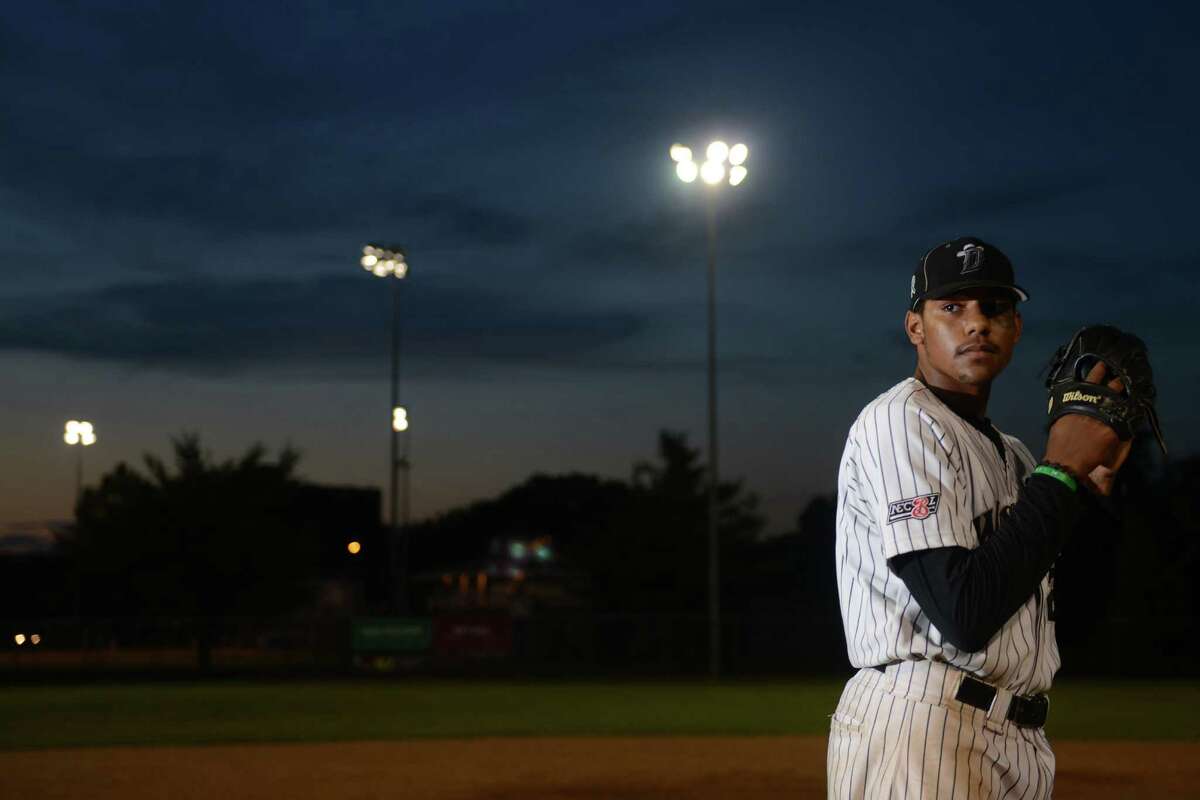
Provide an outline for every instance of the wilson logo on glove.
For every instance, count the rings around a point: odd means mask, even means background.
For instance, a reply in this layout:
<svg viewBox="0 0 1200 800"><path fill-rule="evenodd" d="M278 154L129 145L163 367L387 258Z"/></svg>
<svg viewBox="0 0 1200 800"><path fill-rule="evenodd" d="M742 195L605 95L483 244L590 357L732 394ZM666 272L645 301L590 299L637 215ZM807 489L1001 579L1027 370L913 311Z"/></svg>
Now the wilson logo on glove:
<svg viewBox="0 0 1200 800"><path fill-rule="evenodd" d="M1141 431L1151 431L1165 456L1167 450L1156 410L1157 393L1146 345L1139 337L1109 325L1090 325L1079 329L1068 343L1059 347L1047 367L1045 385L1048 391L1047 413L1051 424L1067 414L1080 414L1093 417L1113 429L1121 441L1128 441ZM1103 382L1098 384L1087 379L1096 362L1104 362Z"/></svg>
<svg viewBox="0 0 1200 800"><path fill-rule="evenodd" d="M934 493L889 503L889 512L888 523L909 519L923 520L936 513L939 503L940 493Z"/></svg>

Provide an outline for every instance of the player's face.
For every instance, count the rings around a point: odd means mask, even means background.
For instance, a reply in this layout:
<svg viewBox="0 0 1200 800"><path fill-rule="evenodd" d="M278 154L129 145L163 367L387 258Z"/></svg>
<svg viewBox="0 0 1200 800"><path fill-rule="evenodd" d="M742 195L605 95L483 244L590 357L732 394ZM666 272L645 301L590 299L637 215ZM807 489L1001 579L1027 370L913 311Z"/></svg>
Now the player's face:
<svg viewBox="0 0 1200 800"><path fill-rule="evenodd" d="M909 312L906 318L906 332L918 351L918 360L924 374L948 388L988 385L1007 365L1022 331L1022 320L1012 295L1005 291L986 288L971 288L947 297L926 300L920 314Z"/></svg>

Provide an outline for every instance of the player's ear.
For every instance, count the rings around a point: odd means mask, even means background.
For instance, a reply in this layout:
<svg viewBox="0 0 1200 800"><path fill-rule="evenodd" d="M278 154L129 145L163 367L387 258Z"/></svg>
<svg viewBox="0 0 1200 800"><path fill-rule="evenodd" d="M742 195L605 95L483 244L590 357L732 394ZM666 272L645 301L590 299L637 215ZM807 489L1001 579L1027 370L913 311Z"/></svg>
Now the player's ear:
<svg viewBox="0 0 1200 800"><path fill-rule="evenodd" d="M924 343L924 335L923 320L920 314L910 310L906 312L904 327L906 334L910 342L916 347Z"/></svg>

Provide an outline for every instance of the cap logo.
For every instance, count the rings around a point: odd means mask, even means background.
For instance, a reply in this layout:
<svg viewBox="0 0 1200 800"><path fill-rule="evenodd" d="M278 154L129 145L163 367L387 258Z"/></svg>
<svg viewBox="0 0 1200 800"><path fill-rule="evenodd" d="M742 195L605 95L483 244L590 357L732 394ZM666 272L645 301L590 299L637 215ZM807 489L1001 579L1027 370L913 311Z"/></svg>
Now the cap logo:
<svg viewBox="0 0 1200 800"><path fill-rule="evenodd" d="M984 260L984 248L973 244L966 244L962 250L956 253L956 256L962 260L962 268L960 274L963 275L977 271L982 267Z"/></svg>

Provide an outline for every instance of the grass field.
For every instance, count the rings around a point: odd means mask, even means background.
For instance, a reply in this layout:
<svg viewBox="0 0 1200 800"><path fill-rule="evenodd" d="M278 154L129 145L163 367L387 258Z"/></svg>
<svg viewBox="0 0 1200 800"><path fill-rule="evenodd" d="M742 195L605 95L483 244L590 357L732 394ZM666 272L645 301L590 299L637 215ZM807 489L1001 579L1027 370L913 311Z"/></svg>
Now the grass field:
<svg viewBox="0 0 1200 800"><path fill-rule="evenodd" d="M0 750L123 745L186 745L261 742L322 742L502 736L719 736L824 735L841 687L841 681L777 682L527 682L375 681L300 683L220 683L21 687L0 687ZM1200 740L1200 685L1180 682L1074 682L1054 688L1048 732L1052 739Z"/></svg>

